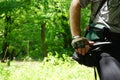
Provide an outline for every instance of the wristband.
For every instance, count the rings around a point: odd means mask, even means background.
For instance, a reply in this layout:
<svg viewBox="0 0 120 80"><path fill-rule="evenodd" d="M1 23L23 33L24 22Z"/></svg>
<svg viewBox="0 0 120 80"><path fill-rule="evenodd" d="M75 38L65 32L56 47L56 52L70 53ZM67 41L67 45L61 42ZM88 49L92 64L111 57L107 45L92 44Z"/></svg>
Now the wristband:
<svg viewBox="0 0 120 80"><path fill-rule="evenodd" d="M80 38L79 34L78 36L73 36L72 39Z"/></svg>

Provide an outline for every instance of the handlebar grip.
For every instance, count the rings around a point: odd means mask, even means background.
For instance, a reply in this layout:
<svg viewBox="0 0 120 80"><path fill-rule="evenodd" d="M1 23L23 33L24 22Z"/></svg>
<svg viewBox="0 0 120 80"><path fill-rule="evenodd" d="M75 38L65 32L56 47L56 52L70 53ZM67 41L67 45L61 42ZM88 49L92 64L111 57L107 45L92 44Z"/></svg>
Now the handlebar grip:
<svg viewBox="0 0 120 80"><path fill-rule="evenodd" d="M97 42L92 45L94 46L98 46L111 44L113 42Z"/></svg>
<svg viewBox="0 0 120 80"><path fill-rule="evenodd" d="M113 42L96 42L92 45L89 46L91 47L90 50L92 50L98 47L105 45L109 45Z"/></svg>

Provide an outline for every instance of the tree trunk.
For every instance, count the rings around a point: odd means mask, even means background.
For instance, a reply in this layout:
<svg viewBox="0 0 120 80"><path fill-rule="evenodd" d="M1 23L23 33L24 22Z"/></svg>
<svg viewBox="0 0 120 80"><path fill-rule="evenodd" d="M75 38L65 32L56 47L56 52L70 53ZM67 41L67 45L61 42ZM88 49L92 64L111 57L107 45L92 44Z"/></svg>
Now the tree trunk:
<svg viewBox="0 0 120 80"><path fill-rule="evenodd" d="M45 37L46 33L45 35L46 30L46 26L45 28L46 24L44 22L41 26L41 45L43 57L47 57L46 44L45 40L46 36Z"/></svg>
<svg viewBox="0 0 120 80"><path fill-rule="evenodd" d="M10 60L11 56L11 55L8 50L9 44L9 35L8 35L11 31L9 27L12 22L11 16L7 16L6 14L5 20L6 24L4 30L4 39L2 49L2 62L4 62L8 57Z"/></svg>
<svg viewBox="0 0 120 80"><path fill-rule="evenodd" d="M64 47L65 49L71 47L71 37L70 33L71 35L69 25L66 23L64 23L68 20L67 17L66 18L63 14L61 18L63 22L62 23L63 28L65 32L63 33L62 33L64 40Z"/></svg>

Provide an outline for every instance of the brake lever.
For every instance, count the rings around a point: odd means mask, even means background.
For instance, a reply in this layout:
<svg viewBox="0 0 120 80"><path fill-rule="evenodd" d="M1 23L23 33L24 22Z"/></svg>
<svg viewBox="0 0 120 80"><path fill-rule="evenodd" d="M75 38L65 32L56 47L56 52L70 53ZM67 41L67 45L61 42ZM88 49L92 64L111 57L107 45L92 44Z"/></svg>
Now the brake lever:
<svg viewBox="0 0 120 80"><path fill-rule="evenodd" d="M92 45L90 45L90 50L96 49L98 47L105 45L109 45L113 42L96 42Z"/></svg>

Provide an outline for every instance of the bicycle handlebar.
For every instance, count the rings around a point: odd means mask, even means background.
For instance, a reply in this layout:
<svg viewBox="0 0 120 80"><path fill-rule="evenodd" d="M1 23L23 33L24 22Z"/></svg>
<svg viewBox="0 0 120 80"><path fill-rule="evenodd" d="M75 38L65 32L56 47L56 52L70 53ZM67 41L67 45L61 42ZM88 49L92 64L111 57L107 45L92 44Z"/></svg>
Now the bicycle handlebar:
<svg viewBox="0 0 120 80"><path fill-rule="evenodd" d="M98 47L105 45L109 45L113 42L97 42L95 43L89 47L91 47L90 51L91 50L92 50Z"/></svg>

